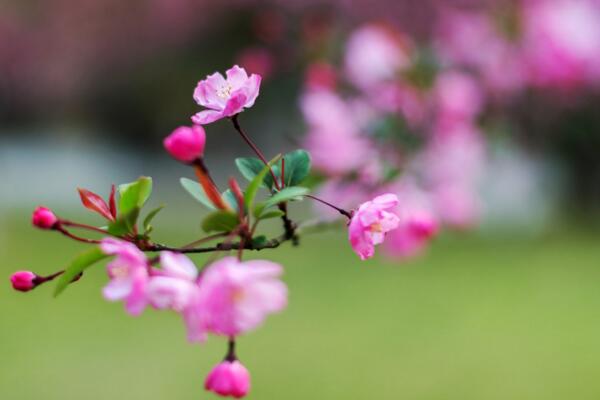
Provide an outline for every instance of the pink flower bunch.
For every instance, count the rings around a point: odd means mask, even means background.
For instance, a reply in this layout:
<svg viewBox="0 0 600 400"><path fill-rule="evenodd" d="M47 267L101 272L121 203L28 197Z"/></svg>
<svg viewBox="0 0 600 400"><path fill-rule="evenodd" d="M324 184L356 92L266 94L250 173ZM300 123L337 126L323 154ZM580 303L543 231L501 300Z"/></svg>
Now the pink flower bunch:
<svg viewBox="0 0 600 400"><path fill-rule="evenodd" d="M107 254L116 256L107 267L108 274L111 280L103 290L104 297L111 301L124 300L127 311L133 315L139 315L148 304L157 309L170 309L182 314L186 324L190 341L204 341L207 333L231 337L237 336L257 328L269 314L283 310L287 303L287 289L284 283L279 279L282 273L281 265L263 260L255 260L242 262L233 257L226 257L206 267L201 276L192 261L186 255L165 251L160 253L160 269L152 268L144 254L132 243L116 239L109 238L102 241L100 249Z"/></svg>
<svg viewBox="0 0 600 400"><path fill-rule="evenodd" d="M197 124L203 125L211 123L220 119L233 116L241 112L246 108L252 107L259 93L261 78L259 75L255 74L248 76L245 70L237 65L226 71L226 78L218 72L216 72L198 83L193 95L194 99L199 105L207 108L208 110L201 111L192 117L192 121Z"/></svg>

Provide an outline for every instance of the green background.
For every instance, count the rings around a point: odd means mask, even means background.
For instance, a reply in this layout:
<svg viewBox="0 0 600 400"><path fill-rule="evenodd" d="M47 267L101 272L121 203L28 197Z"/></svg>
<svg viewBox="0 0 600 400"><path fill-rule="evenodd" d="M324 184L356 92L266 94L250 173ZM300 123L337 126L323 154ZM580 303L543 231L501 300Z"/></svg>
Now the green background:
<svg viewBox="0 0 600 400"><path fill-rule="evenodd" d="M597 232L566 228L532 238L451 233L438 238L425 256L404 264L378 259L361 263L351 251L341 232L307 236L300 247L259 254L284 263L291 304L284 313L270 317L263 327L239 340L239 356L252 373L251 399L570 399L600 399L600 249ZM2 232L2 273L6 282L0 286L0 399L65 399L207 399L216 397L203 391L203 379L210 368L224 356L225 340L213 336L206 345L188 345L183 324L175 313L148 311L136 318L126 315L121 304L105 302L99 292L106 279L103 266L97 265L58 299L51 298L52 283L27 294L12 291L7 279L14 269L32 269L43 274L56 270L84 247L53 234L32 229L25 216L8 220ZM190 235L168 230L161 235L178 244Z"/></svg>

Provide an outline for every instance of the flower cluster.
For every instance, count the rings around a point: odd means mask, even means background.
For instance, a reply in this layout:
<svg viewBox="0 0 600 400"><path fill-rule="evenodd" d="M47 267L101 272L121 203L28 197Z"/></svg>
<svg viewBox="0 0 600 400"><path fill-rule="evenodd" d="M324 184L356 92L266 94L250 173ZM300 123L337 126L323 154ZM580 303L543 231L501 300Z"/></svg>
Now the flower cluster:
<svg viewBox="0 0 600 400"><path fill-rule="evenodd" d="M373 256L375 246L383 243L387 233L399 232L403 224L419 238L429 237L434 229L423 215L402 215L402 203L394 193L382 194L362 204L356 203L347 209L310 194L308 188L300 185L310 173L312 158L317 165L328 157L317 154L313 157L305 150L299 149L268 161L241 126L238 113L252 106L257 97L261 78L256 75L248 76L244 69L235 66L226 72L227 79L216 73L199 82L193 98L206 109L191 117L195 125L179 127L164 139L164 147L173 158L193 169L196 179L181 178L181 183L185 190L210 211L201 224L207 235L181 247L173 247L158 243L152 239L152 220L163 207L148 211L142 222L139 218L152 192L152 179L147 176L112 188L107 199L87 189L77 188L83 206L103 218L102 226L87 225L59 217L48 208L39 207L33 212L32 222L37 228L57 232L71 239L94 246L80 255L66 268L48 276L41 276L29 271L19 271L10 276L14 290L27 292L44 283L57 279L56 296L81 278L86 268L105 258L113 258L106 266L108 282L102 289L103 298L112 302L122 302L128 315L136 316L148 309L173 311L182 317L189 342L205 342L210 334L227 338L228 350L223 360L206 376L205 389L222 396L244 397L250 389L250 374L236 355L236 339L262 325L268 315L282 311L287 306L287 287L281 279L283 266L268 260L243 260L244 251L273 249L288 241L298 246L302 226L290 218L288 205L304 198L315 200L347 218L350 245L363 261ZM236 131L255 153L257 157L238 158L235 165L249 182L244 191L235 178L228 179L228 190L221 192L203 160L207 142L206 124L223 118L230 119ZM341 124L348 116L336 97L321 93L311 99L334 113ZM283 235L271 239L256 233L260 223L269 218L281 218ZM365 143L349 123L338 131L326 129L322 132L335 142L338 134L357 135L356 152L362 151ZM197 266L187 255L208 252L223 256ZM318 112L313 114L315 126L330 123ZM347 161L341 157L337 162L338 172L344 173ZM103 235L101 240L80 234L77 230ZM258 200L257 193L261 187L267 191L266 200ZM306 109L309 113L313 106L307 105Z"/></svg>

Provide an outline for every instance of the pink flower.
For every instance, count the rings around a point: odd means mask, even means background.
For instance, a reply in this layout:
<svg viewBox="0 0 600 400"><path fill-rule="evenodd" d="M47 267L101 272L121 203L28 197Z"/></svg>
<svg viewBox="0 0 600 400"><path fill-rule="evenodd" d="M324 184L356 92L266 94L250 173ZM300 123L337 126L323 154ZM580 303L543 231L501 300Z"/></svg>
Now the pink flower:
<svg viewBox="0 0 600 400"><path fill-rule="evenodd" d="M247 395L250 389L250 375L245 366L238 361L226 361L220 363L214 367L205 380L205 390L213 392L221 396L230 396L236 398L241 398Z"/></svg>
<svg viewBox="0 0 600 400"><path fill-rule="evenodd" d="M434 91L438 109L438 118L443 119L447 123L451 124L455 122L469 121L474 119L482 109L484 100L482 92L476 81L470 76L464 73L453 71L441 73L437 78L435 85Z"/></svg>
<svg viewBox="0 0 600 400"><path fill-rule="evenodd" d="M163 143L165 148L172 157L182 162L191 162L203 155L206 139L205 132L202 126L196 125L191 127L181 126L174 130L169 136L164 139Z"/></svg>
<svg viewBox="0 0 600 400"><path fill-rule="evenodd" d="M32 215L32 224L37 227L41 229L52 229L56 225L59 220L56 216L50 209L40 206L35 209Z"/></svg>
<svg viewBox="0 0 600 400"><path fill-rule="evenodd" d="M530 81L535 85L568 88L582 85L589 81L597 83L600 79L600 3L592 0L557 0L555 1L538 1L526 3L524 11L524 53L528 69Z"/></svg>
<svg viewBox="0 0 600 400"><path fill-rule="evenodd" d="M410 50L411 45L408 39L400 33L385 25L370 24L362 27L355 31L350 37L346 48L345 67L349 80L360 88L365 89L395 79L398 72L410 65Z"/></svg>
<svg viewBox="0 0 600 400"><path fill-rule="evenodd" d="M281 266L275 263L263 260L256 260L241 262L234 257L226 257L208 266L202 274L200 279L199 288L192 303L185 311L184 315L188 329L188 336L201 340L203 332L209 331L217 335L234 336L257 328L263 321L268 314L283 310L287 304L287 288L284 283L279 280L282 270Z"/></svg>
<svg viewBox="0 0 600 400"><path fill-rule="evenodd" d="M103 294L106 299L110 301L124 300L126 311L132 315L139 315L143 310L147 304L146 293L146 288L148 280L148 276L147 261L145 255L134 244L120 240L111 238L107 238L102 240L100 247L104 253L111 255L116 255L115 259L107 265L107 271L111 280L103 289Z"/></svg>
<svg viewBox="0 0 600 400"><path fill-rule="evenodd" d="M227 71L226 70L227 80L218 72L208 76L205 80L199 82L194 92L194 99L200 105L210 109L199 112L192 117L192 121L197 124L207 124L223 118L233 116L252 106L254 103L259 93L261 78L258 74L253 74L249 77L244 69L236 65Z"/></svg>
<svg viewBox="0 0 600 400"><path fill-rule="evenodd" d="M360 205L354 214L349 225L349 239L352 247L362 260L368 259L374 255L374 246L383 242L387 232L397 228L399 224L399 217L388 210L394 209L399 203L397 195L388 193L377 197Z"/></svg>
<svg viewBox="0 0 600 400"><path fill-rule="evenodd" d="M155 271L156 275L152 276L147 286L147 293L148 301L156 308L161 309L165 309L169 308L179 312L183 311L190 303L197 288L196 281L198 274L198 270L192 261L186 255L165 251L160 253L160 264L163 268Z"/></svg>
<svg viewBox="0 0 600 400"><path fill-rule="evenodd" d="M36 286L36 280L38 277L36 274L30 271L16 271L10 278L13 289L24 292L26 292L32 289Z"/></svg>

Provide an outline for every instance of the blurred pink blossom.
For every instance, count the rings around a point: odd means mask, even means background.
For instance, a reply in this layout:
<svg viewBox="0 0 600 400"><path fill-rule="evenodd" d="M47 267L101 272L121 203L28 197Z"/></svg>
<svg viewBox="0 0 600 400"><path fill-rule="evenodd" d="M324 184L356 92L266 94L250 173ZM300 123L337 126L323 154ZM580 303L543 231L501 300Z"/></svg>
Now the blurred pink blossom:
<svg viewBox="0 0 600 400"><path fill-rule="evenodd" d="M524 9L524 53L528 69L528 77L533 85L568 88L582 85L588 82L600 82L600 3L592 0L535 0L526 2Z"/></svg>
<svg viewBox="0 0 600 400"><path fill-rule="evenodd" d="M189 336L196 337L201 337L203 332L211 332L218 335L235 336L257 328L269 314L283 310L287 304L287 287L279 278L282 273L281 265L269 261L261 260L254 260L243 262L238 261L236 257L226 257L208 266L203 272L199 284L199 288L194 299L184 312L187 323Z"/></svg>
<svg viewBox="0 0 600 400"><path fill-rule="evenodd" d="M253 74L249 77L244 69L236 65L226 71L226 79L218 72L208 76L206 79L199 82L194 92L194 99L200 105L210 109L199 112L191 118L194 123L203 125L208 124L220 119L233 116L241 112L246 108L252 107L259 93L261 78L259 75Z"/></svg>
<svg viewBox="0 0 600 400"><path fill-rule="evenodd" d="M189 305L193 298L195 289L197 290L196 280L198 276L198 270L192 261L185 255L165 251L160 253L160 264L162 268L155 271L148 284L147 289L147 296L149 301L155 308L162 309L170 308L176 311L181 312Z"/></svg>
<svg viewBox="0 0 600 400"><path fill-rule="evenodd" d="M353 249L362 260L366 260L374 255L374 246L383 243L386 233L398 227L400 218L391 211L398 205L398 197L393 194L389 193L377 197L360 205L353 215L348 227L349 237L350 242Z"/></svg>
<svg viewBox="0 0 600 400"><path fill-rule="evenodd" d="M432 237L436 235L439 229L439 223L429 194L418 187L413 179L404 177L401 181L394 185L399 201L396 212L399 218L399 227L389 232L386 238L383 249L388 256L395 258L405 258L414 256L420 253L428 243Z"/></svg>
<svg viewBox="0 0 600 400"><path fill-rule="evenodd" d="M266 79L271 76L272 72L273 72L275 60L272 54L268 49L261 47L250 47L241 51L237 58L239 65L250 73L256 74L262 77L262 79Z"/></svg>
<svg viewBox="0 0 600 400"><path fill-rule="evenodd" d="M354 31L348 40L345 56L345 70L350 81L358 87L366 89L395 79L399 71L407 67L410 63L412 45L407 37L388 25L370 24L361 27Z"/></svg>
<svg viewBox="0 0 600 400"><path fill-rule="evenodd" d="M107 266L107 270L110 281L103 289L103 294L106 299L110 301L124 300L126 311L132 315L139 315L144 309L147 304L146 291L148 280L148 266L146 256L134 244L117 239L111 238L107 238L102 240L100 247L105 254L117 256Z"/></svg>
<svg viewBox="0 0 600 400"><path fill-rule="evenodd" d="M481 111L483 107L484 97L476 80L465 73L450 70L439 75L436 80L434 89L434 96L437 109L436 117L444 122L445 125L457 123L469 122L475 119Z"/></svg>

